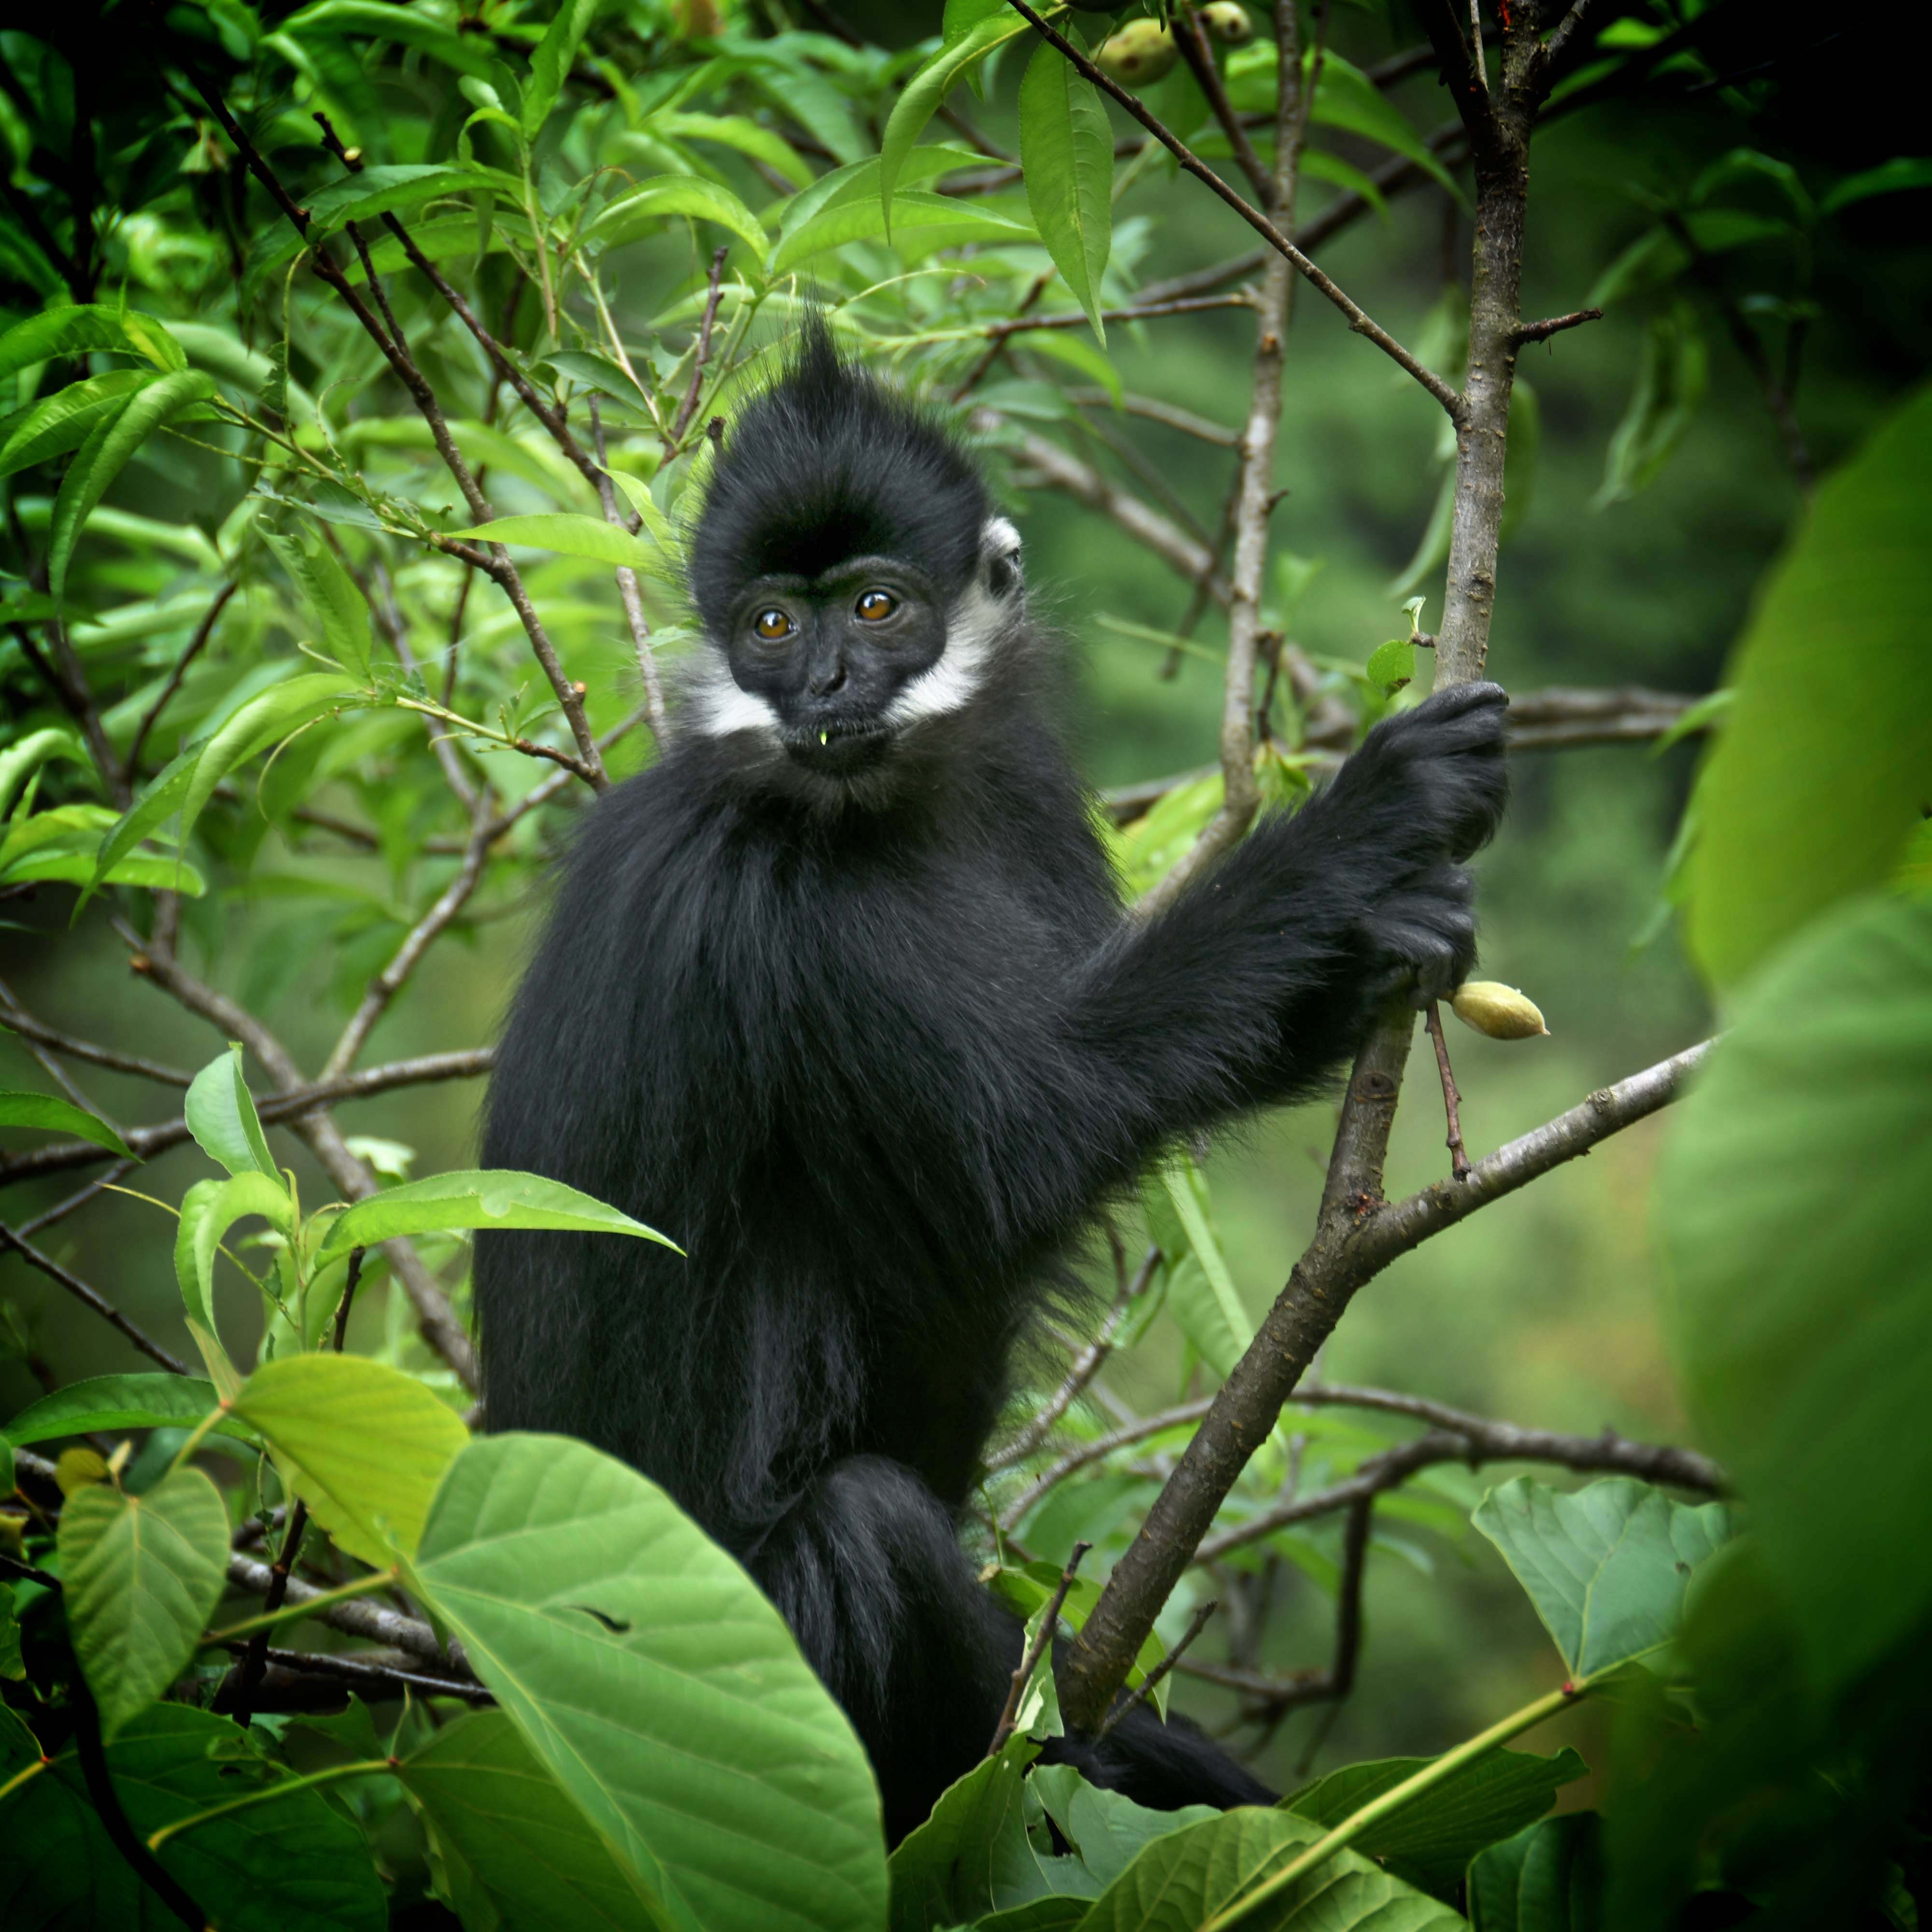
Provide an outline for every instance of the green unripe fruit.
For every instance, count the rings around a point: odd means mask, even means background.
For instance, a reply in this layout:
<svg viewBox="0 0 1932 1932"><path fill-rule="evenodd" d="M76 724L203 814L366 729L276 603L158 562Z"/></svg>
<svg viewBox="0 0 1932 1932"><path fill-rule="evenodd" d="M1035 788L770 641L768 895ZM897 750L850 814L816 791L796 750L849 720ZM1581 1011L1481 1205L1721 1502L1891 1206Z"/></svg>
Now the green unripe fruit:
<svg viewBox="0 0 1932 1932"><path fill-rule="evenodd" d="M1138 88L1157 82L1172 69L1178 55L1170 29L1152 19L1143 18L1129 22L1103 43L1094 56L1095 64L1109 77L1131 88Z"/></svg>
<svg viewBox="0 0 1932 1932"><path fill-rule="evenodd" d="M1457 990L1452 999L1452 1008L1458 1018L1475 1030L1497 1040L1515 1040L1547 1036L1548 1030L1538 1007L1518 990L1499 982L1469 982Z"/></svg>
<svg viewBox="0 0 1932 1932"><path fill-rule="evenodd" d="M1211 3L1199 8L1199 17L1209 33L1218 41L1227 46L1244 46L1253 39L1256 30L1252 18L1238 0L1211 0Z"/></svg>

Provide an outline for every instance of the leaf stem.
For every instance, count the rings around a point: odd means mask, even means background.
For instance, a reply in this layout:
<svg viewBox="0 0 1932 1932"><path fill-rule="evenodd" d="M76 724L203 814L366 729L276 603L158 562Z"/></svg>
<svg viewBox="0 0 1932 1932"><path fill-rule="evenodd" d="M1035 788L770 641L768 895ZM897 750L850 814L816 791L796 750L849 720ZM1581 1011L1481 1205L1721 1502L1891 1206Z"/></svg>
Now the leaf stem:
<svg viewBox="0 0 1932 1932"><path fill-rule="evenodd" d="M1202 1924L1198 1932L1224 1932L1258 1904L1274 1896L1372 1827L1447 1780L1462 1768L1589 1694L1594 1679L1573 1680L1523 1707L1487 1730L1436 1759L1346 1818L1321 1839L1236 1902Z"/></svg>
<svg viewBox="0 0 1932 1932"><path fill-rule="evenodd" d="M398 1762L394 1757L365 1760L328 1768L311 1774L280 1780L206 1810L169 1822L150 1835L146 1842L149 1851L156 1851L170 1838L213 1820L292 1792L352 1777L364 1776L393 1772Z"/></svg>
<svg viewBox="0 0 1932 1932"><path fill-rule="evenodd" d="M207 1634L200 1640L198 1647L204 1648L228 1642L258 1630L313 1615L334 1604L394 1585L400 1580L400 1569L393 1567L292 1603L284 1604L280 1608Z"/></svg>

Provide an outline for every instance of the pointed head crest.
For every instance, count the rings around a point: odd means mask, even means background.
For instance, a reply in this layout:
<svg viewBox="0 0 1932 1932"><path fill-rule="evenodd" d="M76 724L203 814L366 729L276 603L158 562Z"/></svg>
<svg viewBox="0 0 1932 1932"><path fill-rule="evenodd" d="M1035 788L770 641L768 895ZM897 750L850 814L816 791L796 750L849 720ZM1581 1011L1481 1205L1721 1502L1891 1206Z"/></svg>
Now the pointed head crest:
<svg viewBox="0 0 1932 1932"><path fill-rule="evenodd" d="M751 579L778 573L813 579L846 559L869 555L914 562L950 596L971 580L990 506L974 464L946 432L908 399L839 357L824 316L812 312L777 382L747 405L728 430L716 459L691 545L691 590L699 612L715 632L732 596Z"/></svg>

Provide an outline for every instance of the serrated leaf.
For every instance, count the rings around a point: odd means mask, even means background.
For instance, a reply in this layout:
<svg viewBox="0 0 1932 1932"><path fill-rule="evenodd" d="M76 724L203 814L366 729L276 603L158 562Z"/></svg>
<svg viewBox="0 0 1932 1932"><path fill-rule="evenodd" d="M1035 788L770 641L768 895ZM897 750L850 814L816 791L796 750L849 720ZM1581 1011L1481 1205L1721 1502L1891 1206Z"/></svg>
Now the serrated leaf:
<svg viewBox="0 0 1932 1932"><path fill-rule="evenodd" d="M257 520L258 530L321 623L322 649L358 681L367 682L370 675L372 632L368 603L331 548L313 530L298 524L286 530L273 525L266 515Z"/></svg>
<svg viewBox="0 0 1932 1932"><path fill-rule="evenodd" d="M115 1130L93 1114L62 1099L24 1090L0 1090L0 1126L28 1127L70 1134L128 1159L136 1158Z"/></svg>
<svg viewBox="0 0 1932 1932"><path fill-rule="evenodd" d="M744 1571L644 1476L585 1444L565 1438L506 1434L478 1439L461 1452L440 1487L412 1567L412 1582L540 1760L636 1878L654 1925L694 1932L841 1932L884 1922L886 1880L878 1791L856 1736L802 1658L778 1613Z"/></svg>
<svg viewBox="0 0 1932 1932"><path fill-rule="evenodd" d="M470 1437L460 1418L419 1380L364 1357L308 1353L278 1359L256 1369L232 1399L232 1413L256 1430L292 1468L292 1485L340 1549L379 1568L415 1553L436 1486Z"/></svg>
<svg viewBox="0 0 1932 1932"><path fill-rule="evenodd" d="M1472 1518L1474 1526L1496 1546L1526 1591L1574 1679L1588 1679L1652 1653L1672 1639L1680 1624L1690 1575L1731 1535L1730 1513L1725 1504L1684 1504L1634 1478L1612 1477L1567 1493L1520 1477L1488 1492Z"/></svg>
<svg viewBox="0 0 1932 1932"><path fill-rule="evenodd" d="M245 1080L242 1046L232 1042L228 1049L200 1071L187 1090L183 1113L190 1132L204 1151L233 1176L250 1172L264 1174L285 1192L285 1184L268 1144Z"/></svg>
<svg viewBox="0 0 1932 1932"><path fill-rule="evenodd" d="M163 371L180 371L187 367L187 358L167 328L155 319L140 313L96 305L70 305L56 308L20 321L0 335L0 380L29 365L64 358L78 358L94 350L137 355Z"/></svg>
<svg viewBox="0 0 1932 1932"><path fill-rule="evenodd" d="M1589 1767L1574 1750L1566 1748L1550 1757L1502 1749L1478 1758L1354 1839L1352 1849L1439 1898L1454 1904L1471 1858L1520 1831L1549 1810L1558 1788L1587 1774ZM1335 1772L1282 1801L1282 1808L1330 1829L1430 1764L1426 1758L1402 1757L1355 1763Z"/></svg>
<svg viewBox="0 0 1932 1932"><path fill-rule="evenodd" d="M73 551L88 517L105 492L148 436L173 417L216 394L214 380L203 372L183 369L164 374L135 392L118 407L105 410L68 470L55 502L49 532L48 586L56 598L62 596Z"/></svg>
<svg viewBox="0 0 1932 1932"><path fill-rule="evenodd" d="M479 1228L576 1230L632 1235L676 1248L670 1238L584 1193L542 1177L511 1170L455 1171L385 1190L349 1208L332 1222L317 1260L399 1236Z"/></svg>
<svg viewBox="0 0 1932 1932"><path fill-rule="evenodd" d="M188 1663L207 1621L225 1588L230 1526L220 1492L205 1473L182 1467L137 1498L108 1484L89 1486L67 1498L58 1531L64 1609L77 1659L99 1707L103 1738L111 1740L130 1720L158 1700Z"/></svg>
<svg viewBox="0 0 1932 1932"><path fill-rule="evenodd" d="M574 513L540 513L500 518L487 524L450 532L455 537L544 548L614 566L649 570L658 562L653 550L627 530L598 518Z"/></svg>
<svg viewBox="0 0 1932 1932"><path fill-rule="evenodd" d="M83 443L105 418L116 413L134 394L158 380L154 370L118 370L75 382L0 421L0 478L49 460Z"/></svg>
<svg viewBox="0 0 1932 1932"><path fill-rule="evenodd" d="M590 224L585 237L607 248L622 245L647 232L655 222L672 216L704 220L727 229L745 241L762 265L770 241L757 217L734 194L721 184L692 176L664 176L649 179L614 196Z"/></svg>
<svg viewBox="0 0 1932 1932"><path fill-rule="evenodd" d="M1069 291L1086 314L1099 339L1106 340L1100 311L1101 284L1111 248L1114 135L1097 91L1050 44L1042 41L1030 59L1019 90L1021 158L1028 204L1042 239Z"/></svg>

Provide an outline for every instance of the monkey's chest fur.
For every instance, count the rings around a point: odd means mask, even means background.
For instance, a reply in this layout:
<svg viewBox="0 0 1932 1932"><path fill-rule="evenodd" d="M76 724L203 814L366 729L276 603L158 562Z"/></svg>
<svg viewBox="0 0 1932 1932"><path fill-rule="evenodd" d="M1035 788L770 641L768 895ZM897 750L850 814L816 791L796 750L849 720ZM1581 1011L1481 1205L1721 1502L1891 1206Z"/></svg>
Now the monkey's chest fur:
<svg viewBox="0 0 1932 1932"><path fill-rule="evenodd" d="M494 1234L479 1244L478 1279L491 1426L563 1428L588 1436L658 1478L721 1533L752 1533L816 1469L845 1454L878 1454L918 1469L944 1502L963 1502L1003 1393L1006 1360L1068 1240L1065 1180L1040 1132L1042 1094L1078 1075L1057 1025L1065 986L1119 915L1104 866L1063 775L996 772L983 802L1002 814L998 839L980 836L970 794L940 812L818 824L711 796L660 768L600 803L584 835L504 1040L484 1142L486 1162L544 1173L616 1204L679 1241L686 1257L621 1237Z"/></svg>

